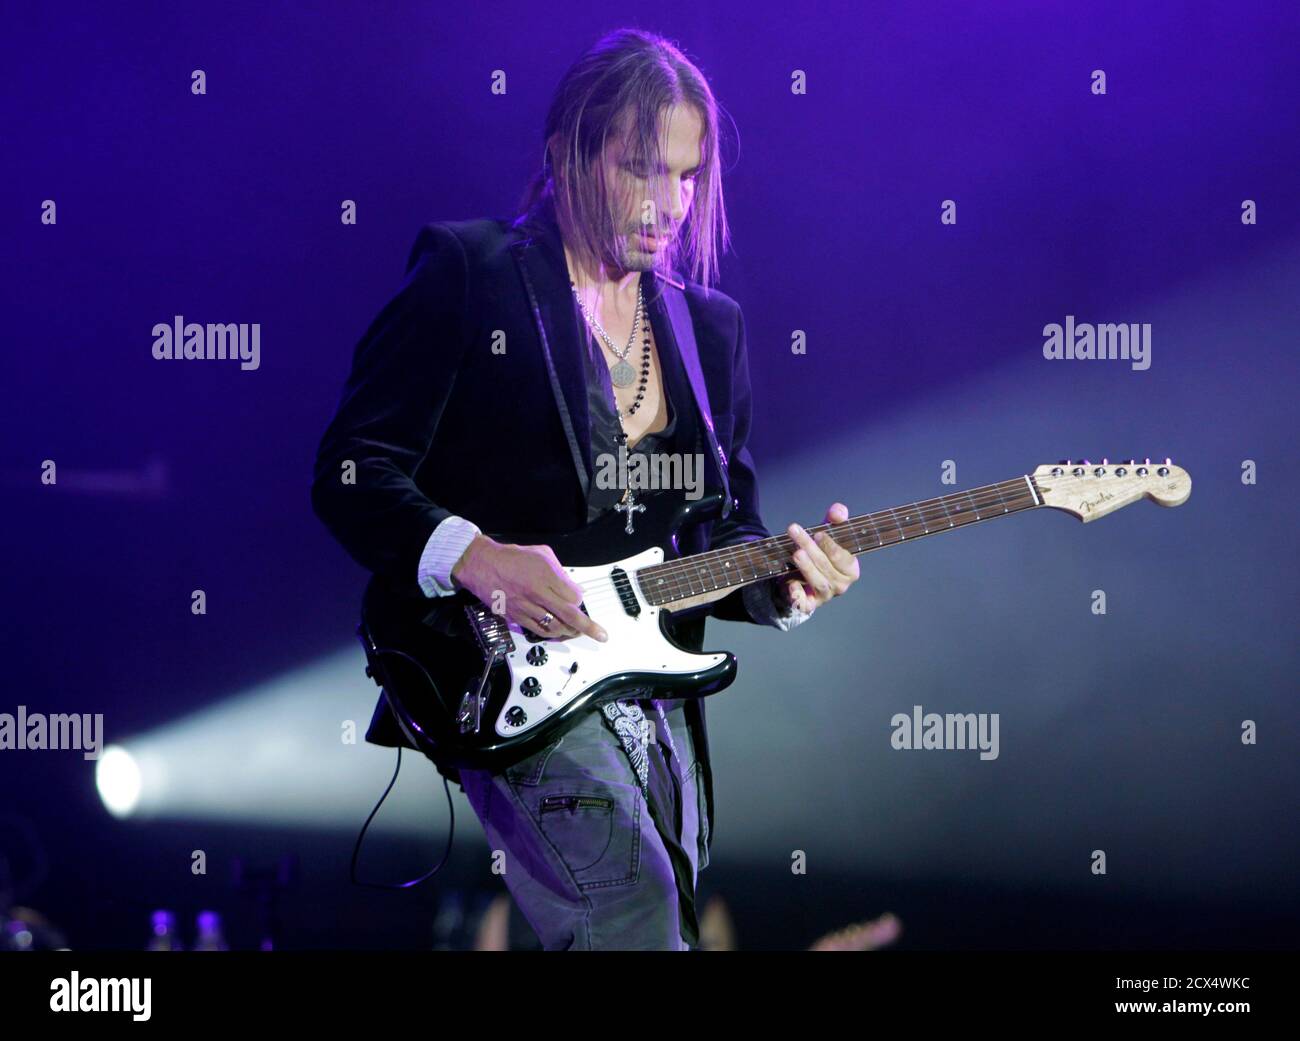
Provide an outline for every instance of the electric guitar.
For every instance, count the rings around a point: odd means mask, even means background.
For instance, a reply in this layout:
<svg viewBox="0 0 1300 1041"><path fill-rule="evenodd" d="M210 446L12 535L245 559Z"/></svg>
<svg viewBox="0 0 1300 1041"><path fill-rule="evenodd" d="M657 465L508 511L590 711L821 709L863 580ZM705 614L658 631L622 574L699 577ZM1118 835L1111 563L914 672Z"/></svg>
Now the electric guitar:
<svg viewBox="0 0 1300 1041"><path fill-rule="evenodd" d="M730 651L694 652L675 643L665 626L672 614L700 607L741 586L801 573L791 560L796 545L784 534L681 557L676 551L679 530L718 517L723 503L720 491L687 501L679 492L657 491L621 514L609 513L570 535L492 534L497 541L551 547L570 579L584 590L581 608L609 633L605 644L583 635L560 640L537 637L464 590L441 598L402 598L374 579L367 588L358 633L368 659L367 673L385 690L400 721L422 750L442 766L495 769L505 767L551 743L584 717L584 710L638 688L652 687L661 698L702 697L721 691L734 681L738 662ZM824 529L854 556L999 517L1044 507L1067 511L1087 523L1146 497L1167 508L1181 505L1190 496L1191 480L1185 470L1170 463L1109 462L1041 465L1033 473L998 483L806 529L811 536Z"/></svg>

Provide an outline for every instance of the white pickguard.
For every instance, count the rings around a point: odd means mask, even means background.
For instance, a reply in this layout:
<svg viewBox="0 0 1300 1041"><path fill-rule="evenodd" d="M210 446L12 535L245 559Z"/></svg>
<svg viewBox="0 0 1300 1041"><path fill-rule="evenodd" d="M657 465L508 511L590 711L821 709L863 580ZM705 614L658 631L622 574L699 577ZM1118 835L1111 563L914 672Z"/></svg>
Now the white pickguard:
<svg viewBox="0 0 1300 1041"><path fill-rule="evenodd" d="M660 632L660 608L651 606L643 597L633 576L638 569L663 561L663 550L655 546L634 556L597 566L564 568L570 579L582 587L588 615L605 629L610 639L604 644L584 634L567 639L530 643L523 629L512 622L508 623L516 649L505 658L511 677L511 693L497 715L495 732L504 738L523 734L572 702L593 685L612 675L633 672L685 675L709 669L726 660L726 653L700 654L675 648ZM632 617L625 611L610 574L617 566L628 574L630 590L640 604L640 613ZM546 660L537 666L529 662L526 655L536 647L545 650ZM527 717L519 726L506 722L512 708L518 707ZM537 679L537 693L527 697L521 689L528 678Z"/></svg>

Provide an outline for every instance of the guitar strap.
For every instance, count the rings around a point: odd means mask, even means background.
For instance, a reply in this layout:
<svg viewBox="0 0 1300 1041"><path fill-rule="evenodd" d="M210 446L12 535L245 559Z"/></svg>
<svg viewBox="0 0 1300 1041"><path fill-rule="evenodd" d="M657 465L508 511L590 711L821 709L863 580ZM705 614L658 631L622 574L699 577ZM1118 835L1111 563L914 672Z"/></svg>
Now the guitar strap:
<svg viewBox="0 0 1300 1041"><path fill-rule="evenodd" d="M678 284L660 276L660 284L670 325L692 389L703 426L708 450L724 496L722 518L728 516L732 507L732 498L729 487L727 458L717 439L705 380L702 372L694 329L684 291Z"/></svg>

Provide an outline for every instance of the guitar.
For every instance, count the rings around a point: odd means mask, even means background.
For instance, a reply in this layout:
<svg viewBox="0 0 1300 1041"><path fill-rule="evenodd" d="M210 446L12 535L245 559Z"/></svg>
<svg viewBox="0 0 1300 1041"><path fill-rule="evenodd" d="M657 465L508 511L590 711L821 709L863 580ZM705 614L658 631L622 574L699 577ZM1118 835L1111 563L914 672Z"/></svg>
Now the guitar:
<svg viewBox="0 0 1300 1041"><path fill-rule="evenodd" d="M516 534L491 535L499 542L550 545L570 579L585 591L581 608L609 633L605 644L583 635L560 640L539 637L494 612L466 590L440 598L400 597L374 578L367 587L358 634L368 659L367 673L385 690L408 735L440 766L496 769L509 765L551 743L584 717L584 710L638 688L653 687L660 698L702 697L722 691L734 681L738 662L730 651L694 652L676 644L667 628L673 614L699 608L744 585L801 573L791 560L796 545L784 534L681 557L676 551L677 533L686 526L718 517L723 503L720 491L689 500L672 491L649 494L626 518L611 512L573 533L538 537ZM1190 496L1191 480L1185 470L1170 463L1109 462L1041 465L1030 475L806 529L811 536L824 529L854 556L999 517L1044 507L1067 511L1087 523L1146 497L1166 507L1180 506Z"/></svg>

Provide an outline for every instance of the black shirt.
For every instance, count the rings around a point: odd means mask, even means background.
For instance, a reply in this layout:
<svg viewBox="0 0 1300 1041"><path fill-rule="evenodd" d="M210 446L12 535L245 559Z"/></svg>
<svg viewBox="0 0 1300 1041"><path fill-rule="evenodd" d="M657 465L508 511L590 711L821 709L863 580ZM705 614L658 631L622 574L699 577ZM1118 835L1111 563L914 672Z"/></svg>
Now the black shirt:
<svg viewBox="0 0 1300 1041"><path fill-rule="evenodd" d="M661 737L647 750L648 780L648 809L673 864L677 885L682 936L691 947L699 946L699 933L690 861L680 841L682 791L676 775L666 760L672 753ZM575 299L576 322L585 342L582 354L586 370L593 460L599 475L601 455L618 460L618 436L621 430L605 347L591 329ZM684 418L681 408L674 407L673 386L681 387L677 370L661 357L663 392L670 419L662 431L646 434L627 450L629 455L694 451L698 446L698 434ZM594 476L589 488L587 515L588 524L611 509L624 497L624 487L602 488ZM640 377L643 347L641 331L626 359ZM650 703L651 690L630 692L652 721L659 717ZM672 699L660 699L665 713L678 703ZM653 283L653 276L642 275L643 286Z"/></svg>

